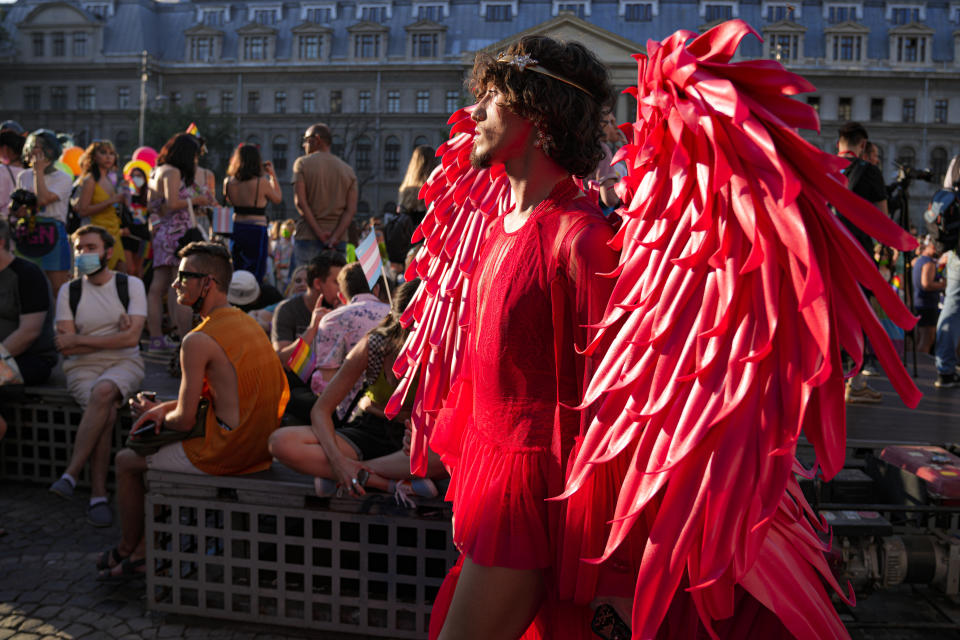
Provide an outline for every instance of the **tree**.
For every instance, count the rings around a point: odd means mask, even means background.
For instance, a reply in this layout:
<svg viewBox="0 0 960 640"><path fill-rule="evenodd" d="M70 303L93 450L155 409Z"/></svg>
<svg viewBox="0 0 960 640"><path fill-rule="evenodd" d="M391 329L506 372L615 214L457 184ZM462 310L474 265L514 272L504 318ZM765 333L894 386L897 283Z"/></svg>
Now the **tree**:
<svg viewBox="0 0 960 640"><path fill-rule="evenodd" d="M200 136L204 138L208 154L199 163L213 170L220 180L225 176L229 160L236 146L237 136L234 119L230 116L212 114L208 107L192 103L184 106L173 104L158 110L147 110L144 131L145 144L159 151L166 142L175 134L186 131L187 127L192 123L196 124Z"/></svg>

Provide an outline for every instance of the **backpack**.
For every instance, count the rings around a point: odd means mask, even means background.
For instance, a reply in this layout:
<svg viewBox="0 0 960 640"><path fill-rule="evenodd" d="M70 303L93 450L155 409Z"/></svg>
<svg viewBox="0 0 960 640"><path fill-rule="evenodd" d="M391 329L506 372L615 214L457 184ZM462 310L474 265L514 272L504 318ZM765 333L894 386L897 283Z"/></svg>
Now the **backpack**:
<svg viewBox="0 0 960 640"><path fill-rule="evenodd" d="M403 210L387 217L383 229L385 243L389 260L395 263L405 264L408 252L412 245L411 240L416 227L411 216Z"/></svg>
<svg viewBox="0 0 960 640"><path fill-rule="evenodd" d="M129 307L129 289L127 274L115 273L115 285L117 293L121 303L127 311ZM75 278L69 282L69 304L72 313L75 319L77 310L82 293L82 278Z"/></svg>
<svg viewBox="0 0 960 640"><path fill-rule="evenodd" d="M934 194L924 215L927 231L932 238L938 251L943 252L957 249L960 244L960 193L952 189L941 189Z"/></svg>

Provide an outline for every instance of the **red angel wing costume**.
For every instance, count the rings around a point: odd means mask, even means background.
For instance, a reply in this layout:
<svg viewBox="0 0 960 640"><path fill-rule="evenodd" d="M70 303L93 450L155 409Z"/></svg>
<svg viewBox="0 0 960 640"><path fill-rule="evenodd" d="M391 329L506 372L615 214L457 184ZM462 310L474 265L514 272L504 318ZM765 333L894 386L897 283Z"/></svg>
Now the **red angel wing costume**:
<svg viewBox="0 0 960 640"><path fill-rule="evenodd" d="M895 388L910 407L920 398L860 288L870 289L894 323L909 329L915 321L827 203L885 245L911 249L911 236L846 188L840 173L847 162L809 146L794 130L820 126L812 108L789 97L814 88L772 60L729 63L740 40L753 30L734 20L700 35L682 30L638 56L638 112L631 143L618 153L630 170L621 185L623 223L610 245L621 252L610 299L585 351L594 363L580 405L586 420L565 467L565 488L555 502L564 504L554 566L557 597L585 604L598 592L596 565L627 566L635 579L632 631L635 637L694 637L698 629L716 637L846 637L823 584L841 591L824 560L826 526L812 513L797 486L795 451L801 432L811 442L828 480L842 467L846 443L841 348L861 363L864 331ZM397 401L419 370L415 410L414 471L424 469L426 442L442 453L458 450L438 414L459 402L457 385L470 332L467 293L488 227L510 204L510 189L501 171L470 169L471 123L466 110L453 115L453 138L441 151L444 161L422 192L432 207L420 230L427 240L409 274L425 281L405 320L419 322L395 368L404 378Z"/></svg>

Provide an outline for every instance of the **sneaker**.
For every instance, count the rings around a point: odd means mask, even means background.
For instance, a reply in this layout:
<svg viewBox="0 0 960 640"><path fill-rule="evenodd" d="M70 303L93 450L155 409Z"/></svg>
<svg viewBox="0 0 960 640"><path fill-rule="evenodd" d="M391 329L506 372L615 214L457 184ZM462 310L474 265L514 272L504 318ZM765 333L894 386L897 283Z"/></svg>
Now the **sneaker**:
<svg viewBox="0 0 960 640"><path fill-rule="evenodd" d="M884 375L876 359L871 358L862 365L861 373L865 376L877 376Z"/></svg>
<svg viewBox="0 0 960 640"><path fill-rule="evenodd" d="M849 404L878 404L882 402L883 398L882 394L867 385L859 389L854 389L851 385L847 384L845 390L845 402Z"/></svg>
<svg viewBox="0 0 960 640"><path fill-rule="evenodd" d="M176 350L180 343L175 342L165 335L163 336L150 338L146 350L148 352L160 352L167 354L171 351Z"/></svg>
<svg viewBox="0 0 960 640"><path fill-rule="evenodd" d="M53 493L65 499L72 499L74 492L74 486L65 478L62 477L50 485L49 492Z"/></svg>
<svg viewBox="0 0 960 640"><path fill-rule="evenodd" d="M410 508L416 508L416 503L411 496L425 497L432 498L438 496L438 491L432 480L423 478L414 478L396 482L394 493L394 497L398 505Z"/></svg>
<svg viewBox="0 0 960 640"><path fill-rule="evenodd" d="M99 502L89 506L87 510L87 522L96 527L110 527L113 523L113 515L108 503L104 502Z"/></svg>
<svg viewBox="0 0 960 640"><path fill-rule="evenodd" d="M952 388L960 385L960 375L955 372L949 374L939 373L934 385L937 388Z"/></svg>

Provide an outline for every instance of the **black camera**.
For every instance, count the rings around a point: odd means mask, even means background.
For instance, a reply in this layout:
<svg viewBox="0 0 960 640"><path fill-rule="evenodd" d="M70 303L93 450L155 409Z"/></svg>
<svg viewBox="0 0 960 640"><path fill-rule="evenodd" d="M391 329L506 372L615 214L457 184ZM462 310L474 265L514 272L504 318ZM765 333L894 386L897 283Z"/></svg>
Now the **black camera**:
<svg viewBox="0 0 960 640"><path fill-rule="evenodd" d="M897 181L900 182L916 180L920 180L932 183L937 181L933 173L928 169L915 169L911 166L895 162L894 163L898 169L898 174Z"/></svg>
<svg viewBox="0 0 960 640"><path fill-rule="evenodd" d="M11 195L9 210L13 214L19 217L25 217L28 215L35 215L38 209L38 202L36 194L28 190L22 189L17 189ZM26 213L17 211L24 207L26 208Z"/></svg>

